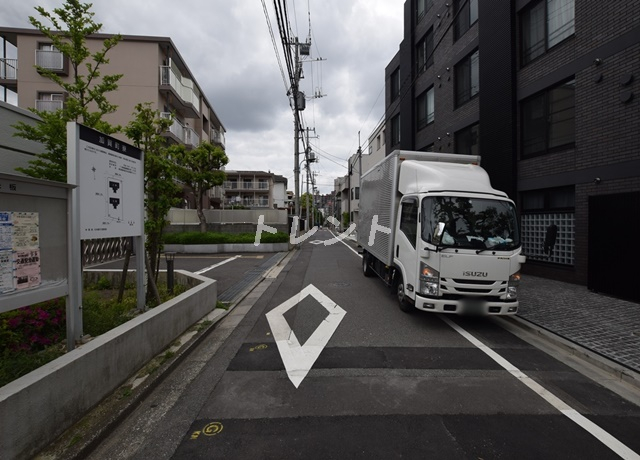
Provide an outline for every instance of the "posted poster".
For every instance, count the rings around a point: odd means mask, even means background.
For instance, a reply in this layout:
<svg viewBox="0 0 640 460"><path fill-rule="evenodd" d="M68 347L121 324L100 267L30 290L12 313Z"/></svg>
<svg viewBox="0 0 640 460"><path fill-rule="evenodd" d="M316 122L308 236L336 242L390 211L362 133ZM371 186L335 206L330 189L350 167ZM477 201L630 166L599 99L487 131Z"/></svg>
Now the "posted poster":
<svg viewBox="0 0 640 460"><path fill-rule="evenodd" d="M39 228L39 216L38 212L0 211L0 294L7 293L12 291L35 287L41 285L41 274Z"/></svg>
<svg viewBox="0 0 640 460"><path fill-rule="evenodd" d="M15 289L14 280L14 265L13 254L11 250L0 250L0 294L13 291Z"/></svg>
<svg viewBox="0 0 640 460"><path fill-rule="evenodd" d="M0 251L5 250L12 250L13 246L12 241L12 231L13 227L12 220L12 212L0 212Z"/></svg>
<svg viewBox="0 0 640 460"><path fill-rule="evenodd" d="M34 250L16 251L15 261L16 281L16 288L19 290L34 287L40 285L41 281L40 264L40 249Z"/></svg>
<svg viewBox="0 0 640 460"><path fill-rule="evenodd" d="M27 249L35 249L39 248L39 217L37 212L13 212L12 220L13 226L13 244L12 246L14 250Z"/></svg>

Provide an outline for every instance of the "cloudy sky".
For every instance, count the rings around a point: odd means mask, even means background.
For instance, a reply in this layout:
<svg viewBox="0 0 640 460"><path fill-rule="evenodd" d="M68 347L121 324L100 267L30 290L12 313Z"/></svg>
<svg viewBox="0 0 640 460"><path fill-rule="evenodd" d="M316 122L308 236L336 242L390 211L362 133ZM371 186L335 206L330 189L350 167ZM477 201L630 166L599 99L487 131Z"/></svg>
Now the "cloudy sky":
<svg viewBox="0 0 640 460"><path fill-rule="evenodd" d="M226 129L226 150L230 160L228 170L266 170L288 177L289 190L294 190L293 118L261 0L156 0L152 2L125 0L93 0L94 21L104 24L100 32L171 37ZM309 140L320 161L311 168L317 172L317 185L322 194L333 190L333 178L347 174L347 158L358 149L358 131L363 145L384 115L384 69L398 49L402 36L403 0L286 0L292 35L305 42L311 29L311 57L303 66L304 76L300 86L307 96L322 94L322 98L310 98L303 114L305 126L315 129L316 138ZM31 27L27 19L30 15L40 18L34 7L41 6L50 11L61 6L64 0L1 0L0 5L0 25L8 27ZM285 75L287 71L279 39L273 1L265 1Z"/></svg>

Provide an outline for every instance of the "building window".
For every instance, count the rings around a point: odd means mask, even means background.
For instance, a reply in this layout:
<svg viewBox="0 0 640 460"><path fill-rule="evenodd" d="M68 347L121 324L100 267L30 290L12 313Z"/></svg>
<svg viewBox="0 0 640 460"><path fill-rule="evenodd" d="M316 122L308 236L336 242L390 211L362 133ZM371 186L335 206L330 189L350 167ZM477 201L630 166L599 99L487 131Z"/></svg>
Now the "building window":
<svg viewBox="0 0 640 460"><path fill-rule="evenodd" d="M521 194L522 202L522 222L523 250L528 259L567 265L574 265L575 245L575 193L574 186L530 191Z"/></svg>
<svg viewBox="0 0 640 460"><path fill-rule="evenodd" d="M420 74L424 72L429 66L433 65L433 28L430 28L422 39L418 43L416 47L417 67L417 73Z"/></svg>
<svg viewBox="0 0 640 460"><path fill-rule="evenodd" d="M391 101L393 101L399 97L400 93L400 69L396 69L391 75L390 80L391 97Z"/></svg>
<svg viewBox="0 0 640 460"><path fill-rule="evenodd" d="M423 128L434 121L434 90L433 85L431 88L421 94L417 99L416 107L417 111L417 116L418 130Z"/></svg>
<svg viewBox="0 0 640 460"><path fill-rule="evenodd" d="M532 97L522 102L522 150L523 156L542 154L557 150L569 148L575 143L575 80L571 80Z"/></svg>
<svg viewBox="0 0 640 460"><path fill-rule="evenodd" d="M478 19L478 0L454 0L455 23L454 24L454 40L458 40L462 36L470 29L470 27L476 23Z"/></svg>
<svg viewBox="0 0 640 460"><path fill-rule="evenodd" d="M401 139L400 138L400 114L398 114L391 119L391 145L394 146L399 144Z"/></svg>
<svg viewBox="0 0 640 460"><path fill-rule="evenodd" d="M459 107L467 102L479 93L479 51L476 50L455 66L455 99L456 107Z"/></svg>
<svg viewBox="0 0 640 460"><path fill-rule="evenodd" d="M479 124L476 123L455 133L455 152L461 154L476 155L480 155L479 144Z"/></svg>
<svg viewBox="0 0 640 460"><path fill-rule="evenodd" d="M433 4L433 0L415 0L416 8L416 23L421 21L422 19L425 15L427 11L431 8Z"/></svg>
<svg viewBox="0 0 640 460"><path fill-rule="evenodd" d="M522 63L525 65L543 54L549 49L574 34L575 30L575 23L574 0L541 0L528 9L521 15L522 45Z"/></svg>

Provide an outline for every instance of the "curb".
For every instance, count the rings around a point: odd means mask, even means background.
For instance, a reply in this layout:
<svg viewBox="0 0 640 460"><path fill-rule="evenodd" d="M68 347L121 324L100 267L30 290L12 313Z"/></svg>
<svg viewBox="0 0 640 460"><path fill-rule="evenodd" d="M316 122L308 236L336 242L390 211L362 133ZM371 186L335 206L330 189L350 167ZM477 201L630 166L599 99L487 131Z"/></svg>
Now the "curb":
<svg viewBox="0 0 640 460"><path fill-rule="evenodd" d="M516 328L527 332L569 353L573 356L580 360L598 368L612 375L617 379L634 387L640 390L640 373L608 358L592 350L582 346L577 343L567 339L524 318L515 316L493 317L497 322L507 330Z"/></svg>

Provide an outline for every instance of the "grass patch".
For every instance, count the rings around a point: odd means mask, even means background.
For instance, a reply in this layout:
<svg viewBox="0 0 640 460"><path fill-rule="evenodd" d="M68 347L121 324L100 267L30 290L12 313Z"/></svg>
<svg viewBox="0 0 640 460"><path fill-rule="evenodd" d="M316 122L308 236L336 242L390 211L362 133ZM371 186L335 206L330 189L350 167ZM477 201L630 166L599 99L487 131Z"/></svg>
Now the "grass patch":
<svg viewBox="0 0 640 460"><path fill-rule="evenodd" d="M163 240L164 244L181 244L185 245L196 244L254 244L256 236L255 233L244 233L236 234L212 232L184 232L180 233L171 233L163 236ZM288 234L281 232L273 234L266 232L261 233L260 243L279 243L288 242L290 238Z"/></svg>

